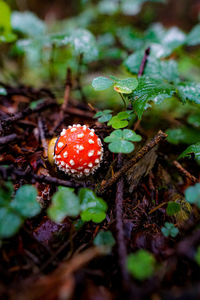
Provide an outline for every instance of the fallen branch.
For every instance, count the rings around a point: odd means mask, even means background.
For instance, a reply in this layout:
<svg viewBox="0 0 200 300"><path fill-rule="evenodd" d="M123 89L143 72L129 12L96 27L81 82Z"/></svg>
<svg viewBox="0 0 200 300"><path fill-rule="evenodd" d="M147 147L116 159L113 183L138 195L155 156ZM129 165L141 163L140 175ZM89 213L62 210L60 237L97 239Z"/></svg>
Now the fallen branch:
<svg viewBox="0 0 200 300"><path fill-rule="evenodd" d="M174 166L179 170L181 174L182 174L187 178L194 183L195 183L199 182L197 178L191 174L184 168L182 166L178 161L173 161Z"/></svg>
<svg viewBox="0 0 200 300"><path fill-rule="evenodd" d="M4 127L15 122L24 118L29 115L40 112L49 108L52 106L56 105L56 102L51 100L47 100L38 105L37 107L33 109L29 108L29 107L20 112L19 112L14 115L3 120L1 120L1 124L3 128Z"/></svg>
<svg viewBox="0 0 200 300"><path fill-rule="evenodd" d="M1 166L0 169L0 173L3 178L7 177L7 179L10 175L12 178L14 174L15 175L19 178L23 178L27 180L34 181L36 181L40 183L54 184L57 186L59 185L67 187L77 187L84 186L85 183L83 182L84 183L73 182L56 178L56 177L47 176L43 175L37 175L33 173L29 170L28 171L24 171L17 169L13 166L10 166L7 168Z"/></svg>
<svg viewBox="0 0 200 300"><path fill-rule="evenodd" d="M24 290L14 297L14 299L22 300L26 299L33 300L40 299L44 299L48 295L48 300L59 299L71 299L71 297L74 292L75 285L74 278L73 274L96 257L101 256L107 254L107 249L100 247L91 247L83 252L78 254L74 256L68 261L61 264L52 274L44 276L36 280Z"/></svg>
<svg viewBox="0 0 200 300"><path fill-rule="evenodd" d="M113 175L114 176L107 181L108 182L102 184L98 192L100 194L102 194L117 181L122 176L134 165L141 159L145 156L146 152L147 153L160 142L166 138L167 136L168 135L161 131L159 131L157 135L149 142L138 151L138 153L117 172Z"/></svg>

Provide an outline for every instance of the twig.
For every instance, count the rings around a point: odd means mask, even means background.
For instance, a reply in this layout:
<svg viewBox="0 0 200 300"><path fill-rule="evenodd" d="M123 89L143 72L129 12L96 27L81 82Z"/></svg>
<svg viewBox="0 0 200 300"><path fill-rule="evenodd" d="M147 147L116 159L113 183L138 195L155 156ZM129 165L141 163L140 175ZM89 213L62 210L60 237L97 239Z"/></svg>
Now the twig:
<svg viewBox="0 0 200 300"><path fill-rule="evenodd" d="M15 166L10 166L7 168L5 168L1 166L0 169L0 173L5 180L5 171L7 176L7 177L15 175L20 178L24 178L27 180L34 180L38 182L43 183L59 185L67 187L79 187L84 185L84 183L73 182L56 178L56 177L47 176L43 175L37 175L31 172L29 171L31 170L25 171L23 171L13 167Z"/></svg>
<svg viewBox="0 0 200 300"><path fill-rule="evenodd" d="M19 139L21 139L21 137L14 133L3 137L0 137L0 146L2 146L6 145L11 142L15 141Z"/></svg>
<svg viewBox="0 0 200 300"><path fill-rule="evenodd" d="M108 189L110 187L122 176L134 165L141 159L145 156L146 152L147 153L161 141L165 139L167 136L168 135L161 131L159 131L157 135L149 142L138 151L138 153L117 172L115 173L113 177L108 180L107 182L102 184L101 187L98 192L99 194L103 194L107 188Z"/></svg>
<svg viewBox="0 0 200 300"><path fill-rule="evenodd" d="M72 293L74 288L73 279L73 274L78 270L95 258L99 256L106 255L107 253L105 248L101 247L91 247L83 252L78 254L74 256L68 261L61 264L52 274L44 276L39 279L39 281L37 277L37 282L35 281L30 285L21 293L14 299L18 299L22 300L27 299L33 300L40 299L44 299L48 293L48 299L52 300L53 299L67 299L71 298L69 294L70 290ZM30 294L30 290L32 291Z"/></svg>
<svg viewBox="0 0 200 300"><path fill-rule="evenodd" d="M117 183L116 198L115 202L116 218L116 227L117 233L118 253L119 263L123 280L124 283L127 283L129 280L129 276L126 269L126 258L127 254L126 245L124 237L123 224L122 217L123 219L123 197L124 181L122 176ZM118 167L121 167L122 161L122 153L118 154Z"/></svg>
<svg viewBox="0 0 200 300"><path fill-rule="evenodd" d="M44 131L42 119L39 116L38 121L38 125L39 133L42 145L44 152L43 150L43 154L45 158L47 157L48 147L47 141L45 137L45 133Z"/></svg>
<svg viewBox="0 0 200 300"><path fill-rule="evenodd" d="M173 161L173 163L175 166L180 172L181 173L187 178L191 181L195 183L198 182L199 182L197 178L191 174L185 169L183 168L181 164L177 161Z"/></svg>
<svg viewBox="0 0 200 300"><path fill-rule="evenodd" d="M141 64L139 69L138 76L138 77L142 76L143 73L145 68L146 62L147 64L148 57L150 53L150 47L148 47L145 51Z"/></svg>
<svg viewBox="0 0 200 300"><path fill-rule="evenodd" d="M16 113L16 114L1 121L2 126L5 126L13 123L24 118L29 115L34 114L32 113L37 113L49 108L54 105L56 105L56 102L51 100L46 100L48 101L45 101L40 104L34 109L29 108L29 107L25 109L21 112Z"/></svg>

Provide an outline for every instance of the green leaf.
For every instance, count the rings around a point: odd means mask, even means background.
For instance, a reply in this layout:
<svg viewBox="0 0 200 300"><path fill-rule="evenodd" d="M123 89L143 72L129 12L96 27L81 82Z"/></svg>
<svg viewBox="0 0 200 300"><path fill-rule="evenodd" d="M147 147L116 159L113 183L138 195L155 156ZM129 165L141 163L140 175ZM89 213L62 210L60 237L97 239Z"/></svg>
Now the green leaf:
<svg viewBox="0 0 200 300"><path fill-rule="evenodd" d="M96 196L94 192L91 190L87 188L81 188L79 192L79 196L81 203L81 219L84 221L92 221L96 223L98 223L102 222L105 218L106 217L107 205L105 201L101 198Z"/></svg>
<svg viewBox="0 0 200 300"><path fill-rule="evenodd" d="M7 95L7 92L5 88L0 86L0 95L4 95L3 96Z"/></svg>
<svg viewBox="0 0 200 300"><path fill-rule="evenodd" d="M144 71L144 75L146 75L152 78L163 79L164 79L170 82L175 82L179 81L179 76L177 63L174 60L162 61L151 54L149 55ZM144 51L139 50L127 58L124 63L125 67L133 74L138 74L141 62L144 55Z"/></svg>
<svg viewBox="0 0 200 300"><path fill-rule="evenodd" d="M140 120L141 118L147 104L150 100L155 102L156 103L160 103L167 98L171 98L175 91L174 87L170 84L165 82L162 80L150 78L146 76L143 76L139 78L139 84L136 90L131 94L130 94L129 98L132 102L133 108L136 112Z"/></svg>
<svg viewBox="0 0 200 300"><path fill-rule="evenodd" d="M128 79L117 80L114 85L114 88L117 92L122 93L128 94L130 93L137 88L138 84L138 80L135 78L126 78Z"/></svg>
<svg viewBox="0 0 200 300"><path fill-rule="evenodd" d="M142 249L143 250L138 250L138 251L132 254L128 255L126 264L127 266L128 271L130 272L132 276L141 281L146 279L150 277L154 274L156 261L153 255L147 251Z"/></svg>
<svg viewBox="0 0 200 300"><path fill-rule="evenodd" d="M37 190L34 186L30 185L27 184L20 187L17 191L13 201L11 203L11 207L15 209L21 216L26 217L33 217L38 214L40 213L41 209L39 204L37 201Z"/></svg>
<svg viewBox="0 0 200 300"><path fill-rule="evenodd" d="M23 219L17 214L11 210L7 207L1 207L0 210L0 239L3 238L8 238L12 236L18 231L20 227L23 222Z"/></svg>
<svg viewBox="0 0 200 300"><path fill-rule="evenodd" d="M173 223L165 222L164 227L161 228L161 230L164 236L167 237L171 236L172 237L176 237L178 235L179 231L179 229L175 227Z"/></svg>
<svg viewBox="0 0 200 300"><path fill-rule="evenodd" d="M39 36L44 35L46 28L45 23L41 20L33 13L28 11L24 12L18 12L16 11L12 13L11 20L12 26L14 30L23 34L26 36L30 37L34 37L32 38Z"/></svg>
<svg viewBox="0 0 200 300"><path fill-rule="evenodd" d="M180 159L186 157L190 157L192 153L194 154L196 159L200 159L200 141L199 143L191 145L190 146L186 148L186 150L182 152L180 156L177 158Z"/></svg>
<svg viewBox="0 0 200 300"><path fill-rule="evenodd" d="M100 111L95 114L93 118L98 118L98 120L101 124L102 123L109 121L112 117L112 113L111 115L112 110L102 110L104 111Z"/></svg>
<svg viewBox="0 0 200 300"><path fill-rule="evenodd" d="M180 208L180 204L173 201L169 201L168 204L166 211L169 216L173 216L175 214L179 212L181 207Z"/></svg>
<svg viewBox="0 0 200 300"><path fill-rule="evenodd" d="M185 197L187 202L191 204L196 204L200 209L200 183L197 183L193 186L188 187L185 191Z"/></svg>
<svg viewBox="0 0 200 300"><path fill-rule="evenodd" d="M200 113L192 115L190 115L187 120L187 122L195 127L199 128L200 126Z"/></svg>
<svg viewBox="0 0 200 300"><path fill-rule="evenodd" d="M94 245L99 246L104 246L113 247L115 244L115 240L111 232L112 231L102 231L104 230L100 231L97 235L94 240Z"/></svg>
<svg viewBox="0 0 200 300"><path fill-rule="evenodd" d="M200 267L200 247L199 245L195 254L195 258L194 256L195 260Z"/></svg>
<svg viewBox="0 0 200 300"><path fill-rule="evenodd" d="M191 128L184 126L179 128L173 129L169 129L165 132L168 134L167 141L171 143L176 145L180 143L189 144L197 143L199 140L199 132L198 130L194 128Z"/></svg>
<svg viewBox="0 0 200 300"><path fill-rule="evenodd" d="M109 137L108 135L104 140L106 143L110 143L108 147L111 152L116 153L129 153L133 151L134 150L134 146L131 141L139 141L141 140L141 136L137 135L134 131L127 129L123 129L125 130L116 130L111 133Z"/></svg>
<svg viewBox="0 0 200 300"><path fill-rule="evenodd" d="M57 192L53 195L52 199L52 203L48 210L48 216L54 221L59 223L63 221L66 217L70 216L71 217L76 217L79 215L80 211L80 203L79 198L75 195L74 190L75 189L64 187L59 187Z"/></svg>
<svg viewBox="0 0 200 300"><path fill-rule="evenodd" d="M86 62L90 62L96 60L98 57L98 51L97 44L95 38L91 32L85 29L75 29L77 30L73 30L70 36L70 42L74 49L76 55L83 55L83 60Z"/></svg>
<svg viewBox="0 0 200 300"><path fill-rule="evenodd" d="M92 82L92 85L95 90L100 91L104 90L112 86L114 83L111 79L104 77L100 77L102 76L95 78L94 78Z"/></svg>
<svg viewBox="0 0 200 300"><path fill-rule="evenodd" d="M3 35L7 33L11 32L11 14L10 9L8 5L5 1L0 0L0 36L1 34Z"/></svg>
<svg viewBox="0 0 200 300"><path fill-rule="evenodd" d="M1 186L0 191L0 205L7 205L9 201L10 202L12 194L13 194L14 190L13 185L10 181L6 182Z"/></svg>
<svg viewBox="0 0 200 300"><path fill-rule="evenodd" d="M194 83L182 83L176 86L177 90L177 93L183 103L184 103L188 100L197 104L200 104L200 84Z"/></svg>
<svg viewBox="0 0 200 300"><path fill-rule="evenodd" d="M191 31L188 35L186 39L186 41L187 45L194 46L200 44L200 24L197 24Z"/></svg>
<svg viewBox="0 0 200 300"><path fill-rule="evenodd" d="M128 112L122 112L118 113L115 117L114 115L108 123L108 126L112 126L114 129L118 129L123 128L129 125L128 124L127 118L128 120L130 116Z"/></svg>

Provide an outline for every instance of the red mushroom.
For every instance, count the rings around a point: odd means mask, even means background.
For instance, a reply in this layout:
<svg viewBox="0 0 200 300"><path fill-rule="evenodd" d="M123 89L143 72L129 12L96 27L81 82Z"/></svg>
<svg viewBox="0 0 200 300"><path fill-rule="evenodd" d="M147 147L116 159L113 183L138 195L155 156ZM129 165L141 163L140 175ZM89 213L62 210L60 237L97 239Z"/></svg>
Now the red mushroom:
<svg viewBox="0 0 200 300"><path fill-rule="evenodd" d="M94 130L89 128L85 125L76 124L72 126L68 126L68 129L63 129L59 137L56 142L55 146L54 159L59 169L70 175L80 177L84 175L88 176L89 175L94 173L96 169L100 166L100 162L103 156L103 149L101 141L95 133Z"/></svg>

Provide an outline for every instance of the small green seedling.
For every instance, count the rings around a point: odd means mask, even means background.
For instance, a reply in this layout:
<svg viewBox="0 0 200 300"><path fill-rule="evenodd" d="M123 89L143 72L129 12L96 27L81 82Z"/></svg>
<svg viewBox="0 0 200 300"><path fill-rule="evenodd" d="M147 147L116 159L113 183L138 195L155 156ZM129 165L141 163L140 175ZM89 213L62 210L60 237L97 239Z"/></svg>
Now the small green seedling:
<svg viewBox="0 0 200 300"><path fill-rule="evenodd" d="M129 153L133 151L134 149L134 144L131 142L138 142L142 140L141 136L136 134L134 131L127 129L119 130L121 129L117 130L116 130L111 133L110 136L108 136L103 140L107 143L109 143L108 147L111 152L116 153Z"/></svg>
<svg viewBox="0 0 200 300"><path fill-rule="evenodd" d="M153 255L152 254L145 250L139 250L136 252L131 254L127 257L127 261L126 263L128 271L130 272L133 277L141 281L147 279L153 275L155 271L156 261Z"/></svg>
<svg viewBox="0 0 200 300"><path fill-rule="evenodd" d="M187 157L191 157L192 154L194 154L195 158L198 160L200 160L200 142L195 144L188 146L190 147L185 148L187 149L183 151L178 158L179 159L181 159Z"/></svg>
<svg viewBox="0 0 200 300"><path fill-rule="evenodd" d="M102 231L104 230L100 231L97 235L94 240L94 245L99 246L105 246L111 248L116 244L114 243L116 243L114 238L111 232L112 231Z"/></svg>
<svg viewBox="0 0 200 300"><path fill-rule="evenodd" d="M179 229L175 227L173 223L165 222L164 227L161 228L161 230L163 234L165 237L169 237L169 236L173 237L173 238L177 236L179 232Z"/></svg>
<svg viewBox="0 0 200 300"><path fill-rule="evenodd" d="M87 188L81 188L77 196L74 192L74 189L65 187L59 187L57 192L53 195L52 202L48 210L48 216L54 221L58 223L62 222L66 217L76 217L81 216L81 222L92 221L98 223L102 222L106 218L107 205L105 201L101 198L96 196L94 192Z"/></svg>
<svg viewBox="0 0 200 300"><path fill-rule="evenodd" d="M1 222L0 223L0 238L8 238L14 235L18 231L20 227L27 218L33 217L40 213L41 209L39 204L37 201L37 190L34 186L30 185L24 185L18 189L13 199L12 200L12 195L14 191L13 186L11 182L6 182L3 187L0 188L0 218Z"/></svg>
<svg viewBox="0 0 200 300"><path fill-rule="evenodd" d="M112 110L102 110L104 111L100 111L95 114L93 118L98 118L98 122L102 123L107 122L112 118Z"/></svg>

